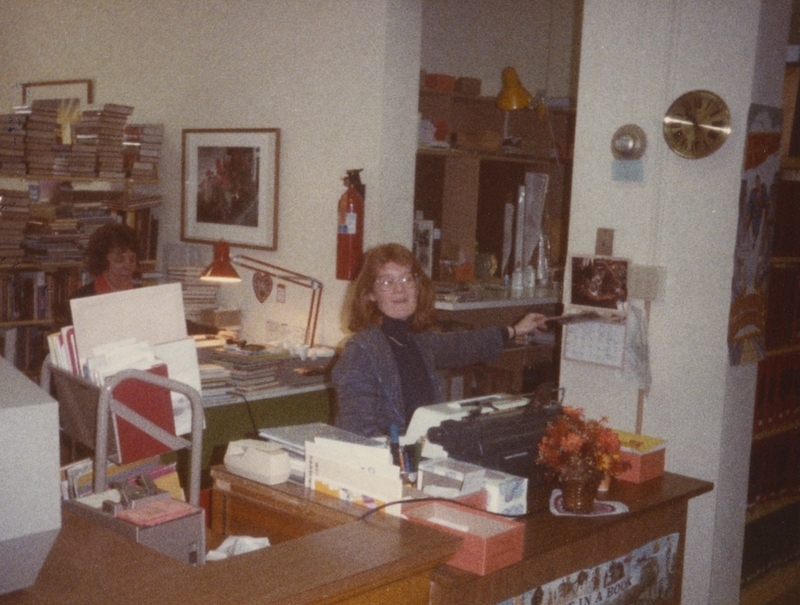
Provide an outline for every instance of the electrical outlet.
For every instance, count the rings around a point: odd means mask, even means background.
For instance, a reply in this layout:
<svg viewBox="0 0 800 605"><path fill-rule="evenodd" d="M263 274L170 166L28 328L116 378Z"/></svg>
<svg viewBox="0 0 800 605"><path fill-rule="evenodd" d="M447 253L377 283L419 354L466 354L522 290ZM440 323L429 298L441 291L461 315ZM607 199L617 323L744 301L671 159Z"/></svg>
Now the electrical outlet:
<svg viewBox="0 0 800 605"><path fill-rule="evenodd" d="M633 299L656 301L663 301L665 292L666 276L666 267L653 266L631 265L628 272L628 296Z"/></svg>

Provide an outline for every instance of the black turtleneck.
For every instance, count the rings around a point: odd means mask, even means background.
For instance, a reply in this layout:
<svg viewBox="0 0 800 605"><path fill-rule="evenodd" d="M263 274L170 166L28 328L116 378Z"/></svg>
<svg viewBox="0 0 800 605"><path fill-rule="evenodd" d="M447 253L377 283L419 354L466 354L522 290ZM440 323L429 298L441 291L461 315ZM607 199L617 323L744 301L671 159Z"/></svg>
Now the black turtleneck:
<svg viewBox="0 0 800 605"><path fill-rule="evenodd" d="M410 321L394 319L383 315L381 327L390 344L397 364L400 377L406 418L407 423L417 407L434 403L434 389L426 369L423 358L412 337L409 328Z"/></svg>

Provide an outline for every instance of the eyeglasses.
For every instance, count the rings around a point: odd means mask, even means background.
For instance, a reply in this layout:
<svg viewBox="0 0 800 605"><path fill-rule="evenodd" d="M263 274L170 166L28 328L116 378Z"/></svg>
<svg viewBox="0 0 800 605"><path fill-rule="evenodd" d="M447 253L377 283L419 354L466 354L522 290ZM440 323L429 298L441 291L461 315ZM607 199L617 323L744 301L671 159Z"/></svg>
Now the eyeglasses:
<svg viewBox="0 0 800 605"><path fill-rule="evenodd" d="M389 290L393 289L395 285L399 285L402 287L412 287L416 285L415 277L412 275L405 275L399 278L389 277L383 277L375 279L375 287L382 290Z"/></svg>

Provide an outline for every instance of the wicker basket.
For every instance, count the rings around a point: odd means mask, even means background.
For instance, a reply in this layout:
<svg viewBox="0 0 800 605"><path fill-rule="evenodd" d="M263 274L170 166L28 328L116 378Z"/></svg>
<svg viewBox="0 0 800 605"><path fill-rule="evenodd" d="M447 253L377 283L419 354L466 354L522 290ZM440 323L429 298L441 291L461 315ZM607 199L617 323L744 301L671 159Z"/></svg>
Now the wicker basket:
<svg viewBox="0 0 800 605"><path fill-rule="evenodd" d="M597 475L592 475L584 479L578 480L560 480L564 509L574 513L587 514L592 512L597 494L600 481Z"/></svg>

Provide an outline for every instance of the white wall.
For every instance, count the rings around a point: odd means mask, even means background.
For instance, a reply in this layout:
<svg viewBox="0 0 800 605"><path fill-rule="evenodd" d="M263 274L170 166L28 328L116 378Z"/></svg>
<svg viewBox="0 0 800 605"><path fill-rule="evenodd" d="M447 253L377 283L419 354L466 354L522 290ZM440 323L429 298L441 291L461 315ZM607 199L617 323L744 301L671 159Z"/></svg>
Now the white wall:
<svg viewBox="0 0 800 605"><path fill-rule="evenodd" d="M185 128L243 128L276 127L281 129L278 251L255 251L251 255L318 277L325 285L318 342L334 344L342 337L340 313L348 282L335 281L336 206L346 168L363 168L362 177L367 186L365 245L391 240L410 244L420 41L420 9L419 0L290 0L286 1L226 0L144 0L138 1L44 0L33 4L16 0L0 0L0 48L4 61L0 82L0 105L5 112L20 101L20 82L89 78L94 79L97 103L121 103L135 106L132 120L165 123L166 137L160 169L164 204L160 210L160 244L180 241L181 130ZM292 304L297 289L289 289L289 304L258 303L252 293L247 272L242 286L227 286L220 302L244 308L246 339L260 341L267 318L302 326L306 322L301 290L297 305Z"/></svg>
<svg viewBox="0 0 800 605"><path fill-rule="evenodd" d="M667 469L715 482L715 491L690 503L682 603L737 603L749 439L747 424L751 419L755 368L729 369L726 337L747 111L754 101L780 106L783 57L767 53L755 69L758 44L786 45L790 7L789 1L767 0L764 19L771 24L759 38L761 0L691 2L678 0L644 3L638 0L585 2L569 242L569 254L593 254L597 227L615 229L614 253L638 264L665 266L668 274L664 302L653 302L649 338L653 384L645 403L643 432L668 439ZM734 124L730 138L716 154L701 160L684 160L668 150L661 133L661 118L672 101L683 92L699 88L711 89L727 100ZM612 370L564 360L560 377L568 404L584 407L590 415L608 415L615 426L634 429L638 387ZM638 123L648 135L648 150L642 161L642 181L619 181L612 178L611 136L620 124ZM760 98L751 90L754 85L765 91Z"/></svg>
<svg viewBox="0 0 800 605"><path fill-rule="evenodd" d="M738 599L738 548L742 529L742 469L746 466L754 368L728 368L726 337L739 182L749 103L779 103L772 89L781 69L774 57L755 55L769 41L783 45L789 20L789 0L765 0L764 30L759 30L760 0L658 1L608 0L585 2L569 247L572 253L592 253L597 227L616 229L615 252L638 263L667 266L667 299L653 305L650 337L653 385L645 406L644 432L668 438L667 469L715 481L715 491L691 503L684 586L684 604L733 603ZM570 94L570 76L553 66L543 69L538 53L527 68L517 55L479 62L484 55L470 56L481 69L468 74L461 63L428 63L430 37L421 43L421 0L141 1L40 0L35 6L21 0L0 0L0 54L4 61L0 82L0 102L6 109L19 102L20 82L89 77L95 80L97 101L132 104L136 121L164 122L168 129L161 169L165 206L160 210L162 244L180 240L181 128L280 127L282 133L278 251L253 255L319 277L325 284L320 342L335 343L341 338L340 313L347 283L334 280L336 205L345 168L362 168L367 189L366 244L394 240L410 243L418 72L422 45L425 69L482 78L486 95L498 87L501 67L514 63L529 90L547 87L553 96ZM708 88L722 95L732 110L734 131L721 150L705 160L685 161L668 151L661 136L661 116L674 98L692 88ZM569 403L585 407L590 415L608 414L616 427L633 428L637 388L613 372L565 361L561 377ZM643 126L650 140L641 182L613 182L609 142L616 127L631 121ZM294 305L257 304L247 282L223 296L223 302L245 302L246 338L257 341L268 318L303 323L305 312L281 313ZM530 5L558 12L566 2L541 0ZM561 59L574 22L557 35ZM502 11L493 12L484 24L500 23Z"/></svg>
<svg viewBox="0 0 800 605"><path fill-rule="evenodd" d="M533 94L544 89L549 96L576 96L577 84L577 57L579 53L580 11L581 0L496 0L489 2L482 0L423 0L422 67L425 71L482 79L482 95L495 95L500 91L502 69L509 65L515 67L524 86Z"/></svg>

